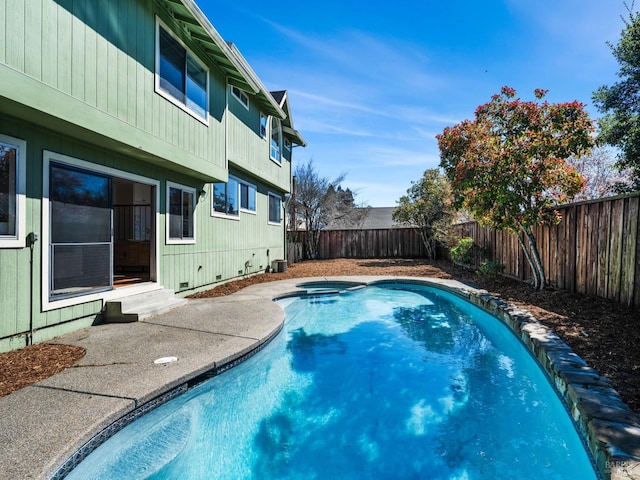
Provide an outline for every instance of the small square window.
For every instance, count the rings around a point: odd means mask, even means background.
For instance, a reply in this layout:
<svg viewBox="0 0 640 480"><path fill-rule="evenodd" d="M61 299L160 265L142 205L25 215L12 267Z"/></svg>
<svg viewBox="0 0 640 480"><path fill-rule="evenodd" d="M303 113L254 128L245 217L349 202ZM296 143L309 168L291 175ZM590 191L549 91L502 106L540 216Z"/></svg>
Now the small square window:
<svg viewBox="0 0 640 480"><path fill-rule="evenodd" d="M249 107L249 99L246 93L239 89L238 87L232 86L231 90L232 94L244 107L248 109Z"/></svg>

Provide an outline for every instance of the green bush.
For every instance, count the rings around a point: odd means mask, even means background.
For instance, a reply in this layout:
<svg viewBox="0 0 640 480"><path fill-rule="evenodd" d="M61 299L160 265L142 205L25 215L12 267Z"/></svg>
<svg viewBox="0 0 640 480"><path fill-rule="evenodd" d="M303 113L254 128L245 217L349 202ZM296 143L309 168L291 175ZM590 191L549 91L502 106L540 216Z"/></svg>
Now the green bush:
<svg viewBox="0 0 640 480"><path fill-rule="evenodd" d="M474 246L474 242L473 238L469 237L464 237L458 241L456 245L450 249L450 255L453 262L461 264L466 265L471 264L472 260L472 250Z"/></svg>
<svg viewBox="0 0 640 480"><path fill-rule="evenodd" d="M487 275L496 276L504 271L505 265L498 262L494 260L486 260L482 262L480 268L480 272Z"/></svg>

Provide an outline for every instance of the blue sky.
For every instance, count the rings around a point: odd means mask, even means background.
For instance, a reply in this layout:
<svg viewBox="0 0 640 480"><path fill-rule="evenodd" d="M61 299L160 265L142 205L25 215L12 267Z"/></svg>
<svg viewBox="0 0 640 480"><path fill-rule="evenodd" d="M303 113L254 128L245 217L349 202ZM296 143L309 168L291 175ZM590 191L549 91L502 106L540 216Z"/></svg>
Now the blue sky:
<svg viewBox="0 0 640 480"><path fill-rule="evenodd" d="M621 17L626 11L621 0L421 0L372 1L332 0L307 2L284 0L276 3L253 0L237 1L197 0L200 7L224 39L235 43L269 90L288 90L294 124L310 145L294 150L294 166L312 159L321 176L331 178L347 173L343 185L357 192L356 201L372 206L395 206L398 199L425 170L439 165L439 155L435 136L447 126L472 117L476 106L486 102L505 85L515 88L522 99L533 99L534 88L548 89L547 101L556 102L579 100L595 119L599 115L591 103L592 93L601 85L615 83L618 66L606 42L616 43L623 27Z"/></svg>

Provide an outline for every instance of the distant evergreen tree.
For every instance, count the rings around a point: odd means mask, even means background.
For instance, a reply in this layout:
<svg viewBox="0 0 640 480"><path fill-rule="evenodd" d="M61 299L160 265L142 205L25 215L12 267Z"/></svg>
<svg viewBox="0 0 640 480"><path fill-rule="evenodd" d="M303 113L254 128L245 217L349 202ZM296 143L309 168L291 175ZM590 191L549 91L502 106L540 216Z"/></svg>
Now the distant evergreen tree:
<svg viewBox="0 0 640 480"><path fill-rule="evenodd" d="M616 163L616 167L621 170L630 169L632 175L634 191L640 189L640 12L633 12L633 2L630 6L626 5L628 12L628 18L623 18L624 27L617 45L609 44L613 54L620 66L618 74L620 80L611 86L601 86L593 95L593 102L600 112L605 115L598 121L599 130L598 141L620 148L621 152Z"/></svg>

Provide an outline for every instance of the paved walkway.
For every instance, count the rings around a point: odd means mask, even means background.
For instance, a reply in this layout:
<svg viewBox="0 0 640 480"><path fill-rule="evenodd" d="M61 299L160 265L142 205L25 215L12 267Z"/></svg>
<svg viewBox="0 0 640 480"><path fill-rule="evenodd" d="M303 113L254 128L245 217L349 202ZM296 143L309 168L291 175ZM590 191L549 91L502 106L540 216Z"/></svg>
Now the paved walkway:
<svg viewBox="0 0 640 480"><path fill-rule="evenodd" d="M284 321L284 311L272 301L274 297L294 290L298 280L259 284L227 297L192 300L186 305L138 323L101 325L84 329L56 338L53 342L80 346L86 349L86 354L75 367L0 399L0 479L14 480L34 478L48 479L77 450L105 427L149 401L188 382L201 374L233 361L262 344L279 331ZM178 357L175 363L154 364L154 360L171 356Z"/></svg>

